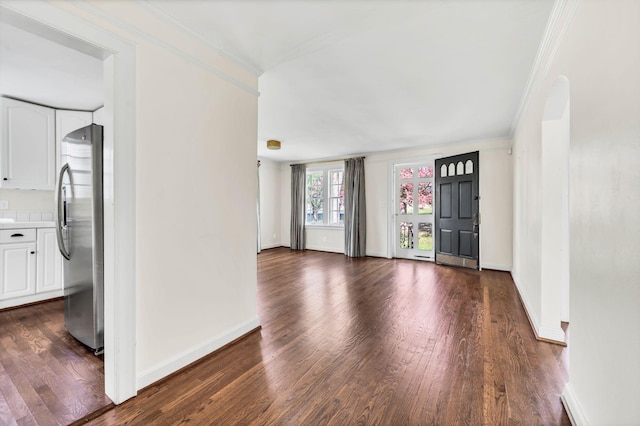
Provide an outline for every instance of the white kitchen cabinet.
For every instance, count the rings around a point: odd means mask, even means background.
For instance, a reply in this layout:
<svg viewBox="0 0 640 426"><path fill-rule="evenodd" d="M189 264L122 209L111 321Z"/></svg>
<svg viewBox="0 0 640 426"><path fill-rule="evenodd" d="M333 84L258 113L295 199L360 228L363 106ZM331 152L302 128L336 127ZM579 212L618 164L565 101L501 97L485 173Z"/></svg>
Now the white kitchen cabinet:
<svg viewBox="0 0 640 426"><path fill-rule="evenodd" d="M55 151L55 111L50 108L6 98L0 98L2 114L1 131L0 188L54 190L56 158Z"/></svg>
<svg viewBox="0 0 640 426"><path fill-rule="evenodd" d="M35 234L34 230L14 229L16 230L4 230L0 231L0 239L2 243L0 246L0 300L35 294L36 288L36 247Z"/></svg>
<svg viewBox="0 0 640 426"><path fill-rule="evenodd" d="M58 171L65 162L66 153L62 149L62 139L68 134L77 129L90 125L93 121L93 116L92 112L68 110L56 110L55 118L56 116L56 149L58 154L57 156L57 169Z"/></svg>
<svg viewBox="0 0 640 426"><path fill-rule="evenodd" d="M106 119L105 114L105 110L104 106L93 112L93 123L104 126L105 124Z"/></svg>
<svg viewBox="0 0 640 426"><path fill-rule="evenodd" d="M37 244L36 293L40 293L58 290L62 290L62 257L58 249L55 229L49 228L41 228L37 230Z"/></svg>

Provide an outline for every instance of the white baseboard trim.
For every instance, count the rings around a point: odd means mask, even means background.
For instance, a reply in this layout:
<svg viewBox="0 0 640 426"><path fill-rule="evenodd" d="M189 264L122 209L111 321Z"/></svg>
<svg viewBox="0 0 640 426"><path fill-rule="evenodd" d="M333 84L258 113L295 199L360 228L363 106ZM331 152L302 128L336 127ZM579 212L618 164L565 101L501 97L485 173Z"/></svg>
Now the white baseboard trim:
<svg viewBox="0 0 640 426"><path fill-rule="evenodd" d="M533 310L530 308L527 296L520 285L517 278L512 271L511 275L514 282L520 298L529 320L532 327L537 336L537 330L539 329L538 322Z"/></svg>
<svg viewBox="0 0 640 426"><path fill-rule="evenodd" d="M485 269L496 270L500 271L511 272L512 267L511 265L493 264L490 263L486 264L481 263L481 269Z"/></svg>
<svg viewBox="0 0 640 426"><path fill-rule="evenodd" d="M572 387L570 383L566 383L561 396L561 400L564 407L573 426L588 426L589 424L583 411L581 406L578 401L573 391Z"/></svg>
<svg viewBox="0 0 640 426"><path fill-rule="evenodd" d="M225 333L203 344L183 352L168 360L142 372L137 376L137 389L139 390L169 375L207 355L244 335L260 326L259 318L256 318L241 324Z"/></svg>
<svg viewBox="0 0 640 426"><path fill-rule="evenodd" d="M511 275L523 305L536 339L552 343L565 344L565 334L560 325L556 328L544 327L539 326L538 320L531 307L526 294L520 286L516 277L512 271Z"/></svg>
<svg viewBox="0 0 640 426"><path fill-rule="evenodd" d="M266 244L261 246L261 250L263 250L280 247L286 247L281 243L275 243L271 244Z"/></svg>
<svg viewBox="0 0 640 426"><path fill-rule="evenodd" d="M561 343L565 343L565 334L563 329L559 327L555 328L547 327L539 327L537 333L538 337L546 340L550 340Z"/></svg>
<svg viewBox="0 0 640 426"><path fill-rule="evenodd" d="M372 251L374 252L368 251L366 252L366 256L384 258L388 258L387 253L385 252L378 252Z"/></svg>
<svg viewBox="0 0 640 426"><path fill-rule="evenodd" d="M44 293L37 294L19 297L4 300L0 301L0 309L12 307L16 307L22 305L43 301L50 299L61 297L63 296L63 290L57 290Z"/></svg>
<svg viewBox="0 0 640 426"><path fill-rule="evenodd" d="M319 246L311 246L307 245L306 244L305 249L319 251L327 252L338 253L344 254L344 249L342 248L329 247Z"/></svg>
<svg viewBox="0 0 640 426"><path fill-rule="evenodd" d="M329 248L317 246L306 246L305 249L328 252L342 253L344 251L333 248ZM265 250L267 249L281 247L286 248L290 248L290 245L281 243L275 243L277 244L263 245L260 250ZM367 251L365 256L384 258L388 258L387 254L382 252L371 252Z"/></svg>

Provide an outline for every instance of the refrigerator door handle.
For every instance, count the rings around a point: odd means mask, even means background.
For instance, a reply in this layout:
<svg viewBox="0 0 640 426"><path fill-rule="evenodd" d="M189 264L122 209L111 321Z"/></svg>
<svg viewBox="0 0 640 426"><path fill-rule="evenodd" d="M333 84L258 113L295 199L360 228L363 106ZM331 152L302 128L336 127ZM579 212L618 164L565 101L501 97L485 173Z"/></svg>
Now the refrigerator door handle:
<svg viewBox="0 0 640 426"><path fill-rule="evenodd" d="M61 169L59 173L56 192L55 191L57 209L56 210L56 233L59 250L63 257L68 260L70 259L70 255L64 243L63 233L63 227L66 231L67 226L66 221L67 217L66 212L66 199L63 199L62 194L62 185L64 173L69 170L69 165L65 164Z"/></svg>

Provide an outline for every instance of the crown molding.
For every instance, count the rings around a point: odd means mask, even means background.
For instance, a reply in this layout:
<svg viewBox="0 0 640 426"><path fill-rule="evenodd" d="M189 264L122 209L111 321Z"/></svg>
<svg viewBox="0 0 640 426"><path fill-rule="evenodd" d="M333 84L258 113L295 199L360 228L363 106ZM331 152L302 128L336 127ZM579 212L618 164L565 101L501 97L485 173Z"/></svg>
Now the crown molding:
<svg viewBox="0 0 640 426"><path fill-rule="evenodd" d="M535 84L539 81L544 79L547 75L559 48L562 44L569 26L582 0L574 0L568 13L565 13L569 0L556 0L553 7L550 15L531 70L523 95L519 104L517 112L511 124L509 137L513 139L518 125L533 92Z"/></svg>
<svg viewBox="0 0 640 426"><path fill-rule="evenodd" d="M154 14L160 19L166 23L175 27L201 42L227 59L238 65L258 78L264 71L254 64L227 50L222 43L216 43L175 18L155 4L153 4L148 0L140 0L137 4L145 8Z"/></svg>
<svg viewBox="0 0 640 426"><path fill-rule="evenodd" d="M148 32L139 29L105 12L97 7L80 0L72 0L72 3L79 8L112 24L174 54L227 82L252 95L259 96L259 91L224 72L173 46L160 40Z"/></svg>
<svg viewBox="0 0 640 426"><path fill-rule="evenodd" d="M558 50L564 41L567 32L569 27L582 0L574 0L574 1L560 30L556 42L551 45L551 51L546 61L545 62L545 66L542 73L542 78L546 77L549 71L549 69L554 60Z"/></svg>

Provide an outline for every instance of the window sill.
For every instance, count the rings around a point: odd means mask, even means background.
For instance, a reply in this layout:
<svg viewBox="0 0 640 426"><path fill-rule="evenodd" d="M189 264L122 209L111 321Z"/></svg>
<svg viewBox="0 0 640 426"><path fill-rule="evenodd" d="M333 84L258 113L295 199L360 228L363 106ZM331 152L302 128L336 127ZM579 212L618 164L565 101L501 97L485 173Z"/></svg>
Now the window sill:
<svg viewBox="0 0 640 426"><path fill-rule="evenodd" d="M314 229L335 230L342 230L344 229L344 225L323 225L315 224L311 225L306 223L305 228L308 229Z"/></svg>

